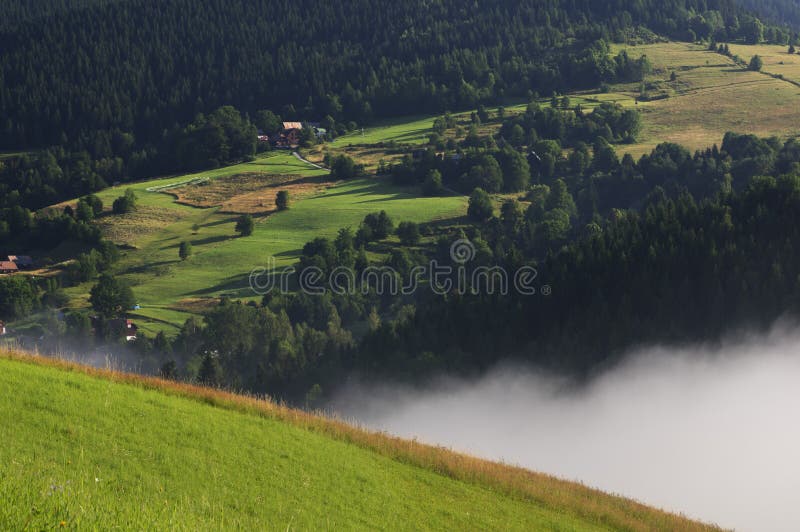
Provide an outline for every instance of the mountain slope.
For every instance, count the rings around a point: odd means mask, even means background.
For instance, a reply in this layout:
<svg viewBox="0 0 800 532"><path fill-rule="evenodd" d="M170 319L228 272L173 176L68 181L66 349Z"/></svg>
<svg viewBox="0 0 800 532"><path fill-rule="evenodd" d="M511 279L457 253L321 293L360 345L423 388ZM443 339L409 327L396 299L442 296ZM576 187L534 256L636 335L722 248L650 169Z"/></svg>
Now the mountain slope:
<svg viewBox="0 0 800 532"><path fill-rule="evenodd" d="M0 451L0 499L11 503L0 505L0 529L71 527L145 529L261 528L417 528L572 529L701 529L701 525L625 500L552 478L465 457L410 442L367 433L333 422L251 399L133 376L99 371L58 362L5 353L0 355L0 433L5 435Z"/></svg>
<svg viewBox="0 0 800 532"><path fill-rule="evenodd" d="M495 0L473 4L460 0L391 2L295 0L130 0L95 5L29 21L0 33L0 148L11 148L70 143L92 151L95 158L107 158L117 142L95 132L119 130L135 134L138 151L160 140L165 130L228 103L250 113L268 108L295 120L298 114L317 121L329 115L338 120L369 121L371 117L472 107L480 101L494 101L507 96L527 97L529 90L545 94L567 88L594 87L614 76L614 67L590 46L598 39L618 38L642 26L673 38L693 40L716 34L728 40L747 37L748 25L728 26L725 21L745 16L732 0L640 0L609 3L577 0L503 2ZM705 13L710 21L693 25L692 36L687 31L694 13Z"/></svg>

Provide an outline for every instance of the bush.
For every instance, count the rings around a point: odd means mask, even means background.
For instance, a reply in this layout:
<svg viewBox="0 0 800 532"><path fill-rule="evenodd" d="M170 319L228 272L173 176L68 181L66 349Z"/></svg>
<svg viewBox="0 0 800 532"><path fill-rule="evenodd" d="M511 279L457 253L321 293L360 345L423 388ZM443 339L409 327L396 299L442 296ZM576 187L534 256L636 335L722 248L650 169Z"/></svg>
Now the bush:
<svg viewBox="0 0 800 532"><path fill-rule="evenodd" d="M136 208L136 197L134 192L132 189L128 189L123 196L121 196L115 200L112 205L112 210L114 214L125 214L130 212Z"/></svg>
<svg viewBox="0 0 800 532"><path fill-rule="evenodd" d="M252 235L254 228L254 221L251 215L246 214L242 216L238 219L236 224L235 229L240 235L240 236L244 237Z"/></svg>
<svg viewBox="0 0 800 532"><path fill-rule="evenodd" d="M441 173L437 170L430 170L423 183L422 189L423 195L431 197L434 196L438 196L442 194L444 190Z"/></svg>
<svg viewBox="0 0 800 532"><path fill-rule="evenodd" d="M759 55L754 55L751 59L749 64L748 69L752 71L761 71L763 67L763 61Z"/></svg>
<svg viewBox="0 0 800 532"><path fill-rule="evenodd" d="M468 215L472 220L479 221L484 221L492 217L493 213L493 206L489 196L482 188L475 188L470 197L468 209Z"/></svg>
<svg viewBox="0 0 800 532"><path fill-rule="evenodd" d="M94 211L91 205L84 199L80 199L77 204L75 212L75 218L80 221L88 222L94 219L95 215Z"/></svg>
<svg viewBox="0 0 800 532"><path fill-rule="evenodd" d="M401 222L398 227L396 232L402 244L407 245L416 245L420 239L420 233L418 224L411 222Z"/></svg>
<svg viewBox="0 0 800 532"><path fill-rule="evenodd" d="M89 204L92 208L95 217L100 215L103 211L104 206L102 200L94 194L92 194L84 198L84 201Z"/></svg>
<svg viewBox="0 0 800 532"><path fill-rule="evenodd" d="M181 241L179 248L179 256L181 260L185 260L192 255L193 251L191 244L187 241Z"/></svg>
<svg viewBox="0 0 800 532"><path fill-rule="evenodd" d="M284 190L280 190L282 191L278 191L276 198L276 206L279 211L285 210L289 208L289 192Z"/></svg>
<svg viewBox="0 0 800 532"><path fill-rule="evenodd" d="M392 220L385 211L381 211L378 213L372 213L367 215L364 219L362 226L368 230L371 237L370 239L381 240L387 237L391 233L394 226Z"/></svg>
<svg viewBox="0 0 800 532"><path fill-rule="evenodd" d="M335 180L346 180L361 176L364 171L363 165L357 165L353 159L345 155L338 155L332 159L330 164L331 168L330 177Z"/></svg>

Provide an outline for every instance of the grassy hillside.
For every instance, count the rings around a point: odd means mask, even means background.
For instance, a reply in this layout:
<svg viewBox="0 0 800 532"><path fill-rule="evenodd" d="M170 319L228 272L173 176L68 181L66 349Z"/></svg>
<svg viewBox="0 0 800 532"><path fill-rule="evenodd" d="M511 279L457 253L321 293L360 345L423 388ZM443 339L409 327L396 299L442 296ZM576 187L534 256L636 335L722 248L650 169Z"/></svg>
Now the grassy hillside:
<svg viewBox="0 0 800 532"><path fill-rule="evenodd" d="M154 180L112 188L98 193L107 207L129 187L138 195L138 206L135 212L120 216L107 215L98 220L106 236L116 243L129 246L115 271L132 285L142 309L133 315L146 332L152 334L160 330L173 333L192 313L197 313L220 296L243 297L253 296L248 287L248 276L251 269L266 264L268 257L275 257L279 266L289 265L296 261L304 244L318 236L334 237L340 227L357 227L366 214L385 209L396 222L407 220L421 222L462 216L466 211L467 198L458 196L431 198L418 197L415 190L393 186L385 179L369 178L340 183L322 182L328 171L316 169L284 152L242 164L200 173ZM197 207L176 202L177 185L193 188L202 193L217 181L239 175L285 177L292 182L306 180L314 184L314 189L301 196L292 191L293 202L289 211L256 214L256 227L252 237L238 238L234 228L239 214L227 210L228 206ZM262 190L242 195L250 204L263 204L265 212L273 207L275 188L265 186ZM86 306L90 284L85 284L68 290L74 307ZM195 254L187 261L178 260L178 247L183 240L191 242Z"/></svg>
<svg viewBox="0 0 800 532"><path fill-rule="evenodd" d="M363 528L421 529L566 529L693 530L704 526L633 502L550 477L479 460L384 435L368 433L343 424L256 400L216 391L0 351L0 433L5 434L0 457L0 529L52 529L56 528L195 529L242 528L253 529Z"/></svg>
<svg viewBox="0 0 800 532"><path fill-rule="evenodd" d="M653 65L653 72L647 77L647 84L655 87L654 91L666 93L669 98L637 104L643 115L643 130L638 143L632 146L621 146L619 151L631 153L637 157L652 150L658 143L667 141L679 143L691 149L703 149L714 144L720 145L724 134L729 131L784 138L800 134L800 88L795 84L800 78L800 55L791 56L787 52L787 47L735 45L730 46L732 53L747 61L754 55L761 55L765 60L764 71L759 73L746 70L727 57L707 50L705 46L671 42L637 46L617 46L615 52L625 48L631 57L646 55ZM613 86L614 91L631 98L639 95L639 84ZM676 72L677 80L670 81L671 72ZM787 79L778 79L774 75L782 74Z"/></svg>

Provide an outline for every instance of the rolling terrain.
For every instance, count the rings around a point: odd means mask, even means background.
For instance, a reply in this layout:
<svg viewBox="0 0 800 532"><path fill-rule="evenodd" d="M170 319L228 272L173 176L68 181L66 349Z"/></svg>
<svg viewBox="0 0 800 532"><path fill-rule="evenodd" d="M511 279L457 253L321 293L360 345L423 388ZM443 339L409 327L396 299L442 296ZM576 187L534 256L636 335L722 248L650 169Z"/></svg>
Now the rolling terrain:
<svg viewBox="0 0 800 532"><path fill-rule="evenodd" d="M647 77L646 84L655 86L666 94L667 98L638 103L637 107L642 111L643 129L636 145L620 147L618 151L632 153L636 158L651 151L660 142L675 142L693 150L709 148L715 143L719 146L725 133L730 131L751 133L760 136L794 137L800 132L800 107L797 103L800 98L800 55L787 53L787 47L771 45L730 45L731 52L746 61L755 55L761 55L765 64L762 72L750 72L730 58L695 44L671 42L637 46L618 46L634 58L645 54L653 65L653 72ZM615 85L612 90L632 99L639 95L640 85ZM770 74L781 74L787 79L778 79ZM671 72L676 73L676 81L670 81Z"/></svg>
<svg viewBox="0 0 800 532"><path fill-rule="evenodd" d="M466 213L467 197L453 196L438 198L419 198L417 189L392 186L387 179L371 177L339 184L326 180L327 170L317 169L284 152L267 154L255 160L214 170L117 186L97 193L107 207L129 187L139 196L139 208L126 216L103 216L97 221L107 238L128 248L116 270L133 287L141 308L133 314L147 333L165 332L172 335L188 317L201 313L223 295L240 298L252 296L247 287L247 275L252 268L264 265L269 257L276 257L278 267L294 264L304 244L318 236L334 237L339 227L356 227L367 213L385 209L396 221L426 222L457 219ZM637 103L639 84L614 84L608 92L578 92L570 94L571 102L588 111L605 101L641 110L643 129L636 143L615 145L618 153L630 153L637 158L663 142L675 142L692 149L704 149L720 142L727 131L748 131L763 136L791 137L800 132L800 106L795 105L800 89L800 55L789 55L782 47L769 45L731 45L732 54L745 58L758 54L764 58L764 72L748 72L730 58L693 44L669 42L635 46L619 46L614 52L624 49L634 58L645 54L654 65L646 84L668 97ZM436 115L387 120L307 150L307 159L321 164L324 155L347 154L374 172L380 160L389 163L426 144ZM253 213L257 221L254 236L237 239L234 227L239 212ZM291 190L292 206L287 212L274 212L274 193L279 188ZM74 309L87 306L88 284L68 289ZM196 253L188 261L180 261L177 252L181 240L190 241ZM501 122L495 119L479 126L481 136L495 133ZM469 126L472 110L453 114L462 129ZM525 103L505 106L508 115L524 112ZM676 72L676 81L670 81L671 72ZM455 137L453 129L446 136Z"/></svg>
<svg viewBox="0 0 800 532"><path fill-rule="evenodd" d="M97 194L107 207L129 187L137 193L138 205L136 211L119 216L109 214L97 220L106 237L126 248L115 272L132 285L141 309L131 314L148 334L163 331L174 334L188 317L201 312L223 295L234 297L254 297L248 286L249 272L256 267L266 265L268 258L275 257L277 266L289 266L296 261L304 244L318 236L333 237L341 227L357 227L367 213L384 210L397 221L425 222L462 217L466 211L467 199L459 196L420 198L415 190L393 186L385 179L371 177L338 183L325 180L328 171L316 169L287 153L270 154L251 162L200 173L141 182L110 188ZM242 191L240 185L213 191L214 183L241 175L258 175L295 182L305 180L313 185L306 195L292 194L292 206L286 211L273 213L275 186L260 186L249 192L248 206L263 206L263 215L248 207L242 212L254 212L256 223L253 236L238 238L234 229L239 214L226 205L197 207L176 201L175 195L190 189L195 196L234 197ZM86 307L90 284L67 289L74 307ZM184 239L192 244L195 254L184 262L178 258L178 246ZM292 187L275 185L283 190ZM263 199L252 198L263 193Z"/></svg>
<svg viewBox="0 0 800 532"><path fill-rule="evenodd" d="M356 429L351 426L263 401L218 391L0 351L0 426L5 437L0 452L0 496L7 504L0 505L0 527L7 529L109 528L115 526L136 529L168 528L178 530L225 528L298 529L324 527L418 529L463 527L471 529L648 530L661 529L702 530L710 527L569 482L507 466L491 463L413 442Z"/></svg>

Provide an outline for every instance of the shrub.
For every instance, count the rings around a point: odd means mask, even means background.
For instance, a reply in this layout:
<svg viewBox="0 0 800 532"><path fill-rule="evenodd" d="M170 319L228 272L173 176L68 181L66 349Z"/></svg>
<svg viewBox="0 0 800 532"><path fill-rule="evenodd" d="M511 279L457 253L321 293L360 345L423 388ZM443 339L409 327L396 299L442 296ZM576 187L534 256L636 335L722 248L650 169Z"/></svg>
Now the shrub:
<svg viewBox="0 0 800 532"><path fill-rule="evenodd" d="M402 244L407 245L414 245L418 243L420 239L420 233L418 224L406 221L399 224L396 232Z"/></svg>
<svg viewBox="0 0 800 532"><path fill-rule="evenodd" d="M116 214L125 214L135 209L136 205L136 195L132 189L128 189L123 196L121 196L115 200L112 205L112 211Z"/></svg>
<svg viewBox="0 0 800 532"><path fill-rule="evenodd" d="M488 194L482 188L475 188L470 196L468 210L468 216L475 221L484 221L492 217L493 213L493 208L491 200Z"/></svg>
<svg viewBox="0 0 800 532"><path fill-rule="evenodd" d="M394 226L392 220L385 211L381 211L378 213L373 213L369 214L365 217L362 225L370 231L371 235L371 239L377 240L381 240L387 237L391 233Z"/></svg>
<svg viewBox="0 0 800 532"><path fill-rule="evenodd" d="M353 159L345 155L338 155L332 159L330 166L331 166L331 171L330 175L333 180L346 180L361 176L364 171L363 165L357 165Z"/></svg>
<svg viewBox="0 0 800 532"><path fill-rule="evenodd" d="M442 194L444 190L441 173L437 170L430 170L423 183L422 190L424 196L438 196Z"/></svg>
<svg viewBox="0 0 800 532"><path fill-rule="evenodd" d="M278 191L276 198L276 206L279 211L282 211L288 209L290 200L289 197L289 192L284 190L280 190L282 191Z"/></svg>
<svg viewBox="0 0 800 532"><path fill-rule="evenodd" d="M240 217L237 221L235 228L236 232L240 233L240 236L244 237L252 235L254 228L254 221L251 215L245 214Z"/></svg>
<svg viewBox="0 0 800 532"><path fill-rule="evenodd" d="M191 244L187 241L181 241L179 248L179 256L181 260L185 260L192 255L193 251Z"/></svg>

